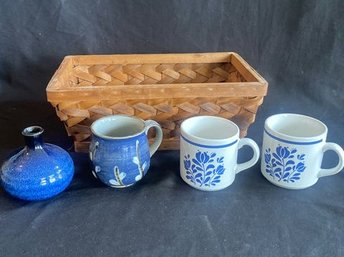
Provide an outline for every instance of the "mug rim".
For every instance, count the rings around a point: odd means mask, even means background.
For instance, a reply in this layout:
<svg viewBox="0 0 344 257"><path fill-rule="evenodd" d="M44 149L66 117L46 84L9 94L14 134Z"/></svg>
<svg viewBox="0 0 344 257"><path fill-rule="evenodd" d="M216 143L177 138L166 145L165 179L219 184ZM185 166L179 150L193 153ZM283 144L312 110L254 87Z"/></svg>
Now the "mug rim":
<svg viewBox="0 0 344 257"><path fill-rule="evenodd" d="M322 141L323 141L324 137L326 137L328 129L326 125L321 121L313 117L301 114L291 113L278 113L280 114L275 114L268 117L265 121L264 128L264 132L273 137L278 137L275 139L284 140L282 139L290 140L298 142L302 142L302 141L310 143L318 143ZM312 122L316 123L321 126L321 134L320 132L310 136L303 136L289 135L289 134L278 131L276 129L272 128L271 124L270 124L273 119L280 119L284 117L301 118L306 119ZM288 143L292 144L295 142L285 142Z"/></svg>
<svg viewBox="0 0 344 257"><path fill-rule="evenodd" d="M134 116L127 115L121 114L117 114L119 115L111 115L105 116L96 120L92 123L90 127L92 134L104 139L127 139L135 137L140 135L145 132L145 125L144 120L138 117ZM98 133L94 128L95 125L97 125L97 123L103 122L106 120L112 120L116 118L129 118L135 120L136 120L141 123L142 127L142 129L138 132L134 134L126 136L121 137L117 136L109 136Z"/></svg>
<svg viewBox="0 0 344 257"><path fill-rule="evenodd" d="M222 117L207 115L202 115L198 116L194 116L187 119L182 122L180 126L181 134L181 138L188 142L189 143L202 147L210 147L206 145L220 147L226 147L234 144L238 141L240 130L238 126L232 121L228 119ZM185 129L187 122L192 122L192 120L202 119L203 118L223 121L230 125L235 129L235 133L232 136L224 138L209 138L197 136L191 133Z"/></svg>

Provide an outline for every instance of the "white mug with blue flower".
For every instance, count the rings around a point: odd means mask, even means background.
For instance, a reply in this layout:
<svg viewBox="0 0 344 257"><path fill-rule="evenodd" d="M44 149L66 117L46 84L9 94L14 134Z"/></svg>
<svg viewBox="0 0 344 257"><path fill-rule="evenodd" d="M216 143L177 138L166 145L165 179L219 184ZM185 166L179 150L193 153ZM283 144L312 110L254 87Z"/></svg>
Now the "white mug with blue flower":
<svg viewBox="0 0 344 257"><path fill-rule="evenodd" d="M181 125L180 152L180 174L182 179L189 185L197 189L207 191L214 191L223 189L231 185L235 179L235 175L241 171L249 168L255 164L259 158L259 149L256 143L252 140L248 138L239 139L239 134L240 130L236 124L224 118L212 116L197 116L185 120ZM250 146L253 150L253 156L249 161L238 164L237 161L238 150L245 145Z"/></svg>
<svg viewBox="0 0 344 257"><path fill-rule="evenodd" d="M275 185L289 189L301 189L309 187L315 184L320 177L333 175L341 171L344 166L344 151L339 145L332 143L327 143L326 140L328 130L325 124L318 120L304 115L294 114L278 114L269 117L265 122L262 152L261 171L265 178ZM334 168L326 169L322 169L321 166L324 153L329 150L336 152L339 158L339 162Z"/></svg>

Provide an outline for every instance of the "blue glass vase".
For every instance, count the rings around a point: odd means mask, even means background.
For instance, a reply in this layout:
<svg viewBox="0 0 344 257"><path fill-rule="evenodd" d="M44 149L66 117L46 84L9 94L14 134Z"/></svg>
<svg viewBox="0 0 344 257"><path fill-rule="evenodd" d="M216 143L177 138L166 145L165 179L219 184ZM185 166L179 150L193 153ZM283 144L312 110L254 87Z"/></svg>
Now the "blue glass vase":
<svg viewBox="0 0 344 257"><path fill-rule="evenodd" d="M65 190L72 180L74 172L74 167L73 162L69 154L61 148L52 144L44 143L42 136L44 130L38 126L31 126L23 130L21 134L25 137L26 146L18 151L7 160L3 164L1 168L0 177L2 185L5 191L11 195L20 199L31 201L36 201L50 198Z"/></svg>

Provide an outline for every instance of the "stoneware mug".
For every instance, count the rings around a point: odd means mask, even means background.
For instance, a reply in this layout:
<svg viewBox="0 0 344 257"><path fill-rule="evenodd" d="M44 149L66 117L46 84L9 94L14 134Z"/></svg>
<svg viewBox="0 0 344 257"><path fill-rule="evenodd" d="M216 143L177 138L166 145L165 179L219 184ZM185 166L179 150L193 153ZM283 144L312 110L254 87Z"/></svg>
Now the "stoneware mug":
<svg viewBox="0 0 344 257"><path fill-rule="evenodd" d="M327 143L326 138L328 129L325 124L318 120L307 116L296 114L278 114L269 117L265 122L263 141L261 167L261 171L265 178L275 185L289 189L301 189L309 187L316 183L320 177L333 175L339 172L344 166L344 154L343 150L339 145L332 143ZM338 154L339 162L336 167L328 169L321 169L321 165L324 152L332 150Z"/></svg>
<svg viewBox="0 0 344 257"><path fill-rule="evenodd" d="M236 124L224 118L212 116L197 116L185 120L181 125L180 154L180 174L182 179L189 185L197 189L207 191L214 191L223 189L231 185L235 179L235 175L241 171L249 168L255 164L259 158L259 149L256 143L252 140L248 138L239 139L239 129ZM248 161L244 163L238 164L237 161L238 150L245 145L250 146L253 150L253 157Z"/></svg>
<svg viewBox="0 0 344 257"><path fill-rule="evenodd" d="M150 164L150 158L156 152L162 141L163 135L162 130L159 124L152 120L144 121L138 118L124 115L113 115L104 117L97 120L91 125L92 139L89 152L90 158L93 163L94 168L92 172L94 176L107 185L112 187L119 188L130 186L141 179L146 174ZM148 141L147 134L150 128L156 129L156 137L154 142L150 146Z"/></svg>

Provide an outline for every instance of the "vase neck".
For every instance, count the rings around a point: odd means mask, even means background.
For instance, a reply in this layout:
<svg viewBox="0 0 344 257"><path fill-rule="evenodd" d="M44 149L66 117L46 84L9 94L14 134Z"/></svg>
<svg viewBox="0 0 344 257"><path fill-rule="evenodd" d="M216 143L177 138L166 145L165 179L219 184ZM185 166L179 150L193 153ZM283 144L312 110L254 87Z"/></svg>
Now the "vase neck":
<svg viewBox="0 0 344 257"><path fill-rule="evenodd" d="M43 137L42 135L44 131L42 127L38 126L32 126L25 128L22 132L23 137L24 135L26 147L27 146L30 149L38 149L42 148L43 142Z"/></svg>

